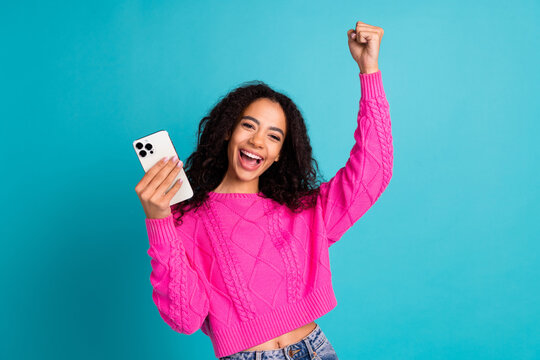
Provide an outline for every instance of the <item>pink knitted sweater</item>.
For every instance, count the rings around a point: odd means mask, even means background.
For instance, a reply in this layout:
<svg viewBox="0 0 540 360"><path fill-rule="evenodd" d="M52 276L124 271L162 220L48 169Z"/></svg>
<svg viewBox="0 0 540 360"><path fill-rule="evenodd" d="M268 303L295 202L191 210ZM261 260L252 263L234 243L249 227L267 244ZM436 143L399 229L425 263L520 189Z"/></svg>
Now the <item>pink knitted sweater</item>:
<svg viewBox="0 0 540 360"><path fill-rule="evenodd" d="M183 214L183 225L176 227L172 214L164 219L145 219L149 240L152 271L150 277L153 288L153 299L162 318L174 331L190 335L200 328L211 339L216 357L223 357L250 348L311 322L327 313L338 304L332 288L329 249L375 202L386 188L392 175L393 151L389 106L383 89L381 70L375 73L359 74L362 94L354 137L355 142L347 162L330 181L321 184L316 206L298 214L259 193L209 193L209 198L199 209Z"/></svg>

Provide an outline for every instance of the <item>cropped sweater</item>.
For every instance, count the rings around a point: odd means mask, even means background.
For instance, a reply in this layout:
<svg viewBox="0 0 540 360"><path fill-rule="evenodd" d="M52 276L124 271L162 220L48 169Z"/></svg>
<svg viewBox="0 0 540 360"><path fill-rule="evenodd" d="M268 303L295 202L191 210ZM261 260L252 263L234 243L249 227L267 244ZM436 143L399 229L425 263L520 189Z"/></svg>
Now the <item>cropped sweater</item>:
<svg viewBox="0 0 540 360"><path fill-rule="evenodd" d="M311 322L332 310L338 304L332 287L329 248L375 203L387 186L392 176L393 152L389 106L383 89L381 71L365 75L360 72L361 96L353 146L346 164L327 182L322 182L316 206L295 214L286 206L266 197L261 193L211 193L201 207L184 214L182 226L175 225L173 214L161 219L145 219L148 236L152 270L150 280L153 290L153 300L163 320L177 333L191 334L200 329L211 339L216 357L224 357L260 344Z"/></svg>

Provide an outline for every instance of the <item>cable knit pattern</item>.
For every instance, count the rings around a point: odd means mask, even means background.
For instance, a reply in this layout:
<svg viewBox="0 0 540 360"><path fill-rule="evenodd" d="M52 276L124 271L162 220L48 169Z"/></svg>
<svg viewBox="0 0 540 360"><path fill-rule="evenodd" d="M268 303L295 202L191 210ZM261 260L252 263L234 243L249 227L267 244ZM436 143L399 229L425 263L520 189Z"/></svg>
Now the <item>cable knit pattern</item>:
<svg viewBox="0 0 540 360"><path fill-rule="evenodd" d="M217 258L224 277L225 282L240 318L244 321L254 318L256 310L246 289L246 283L239 268L238 259L233 250L228 244L223 234L219 216L215 211L212 203L208 202L204 204L207 211L202 214L205 221L206 228L210 235L214 250L217 252Z"/></svg>
<svg viewBox="0 0 540 360"><path fill-rule="evenodd" d="M300 275L300 270L298 264L298 258L295 247L291 245L290 241L281 232L282 226L280 220L280 215L279 211L280 207L265 201L264 204L266 213L272 218L268 223L268 225L270 236L276 247L279 251L285 265L287 273L288 303L295 303L300 297L297 286Z"/></svg>
<svg viewBox="0 0 540 360"><path fill-rule="evenodd" d="M169 284L169 293L172 300L171 307L171 312L174 318L181 318L181 323L190 323L187 302L182 300L187 298L186 267L186 262L179 260L183 258L180 254L182 250L181 249L182 244L180 242L171 243L171 260L170 269L172 281ZM174 329L178 331L183 329L177 325Z"/></svg>
<svg viewBox="0 0 540 360"><path fill-rule="evenodd" d="M260 344L311 322L332 310L337 304L331 281L329 250L379 198L389 184L392 175L393 149L389 108L383 88L381 71L359 75L362 93L354 137L355 141L347 161L328 182L322 183L315 207L296 213L260 193L209 193L209 197L200 209L183 214L183 225L177 226L173 220L173 214L163 219L146 219L152 270L150 278L153 289L153 299L161 316L172 329L180 333L191 334L199 329L208 335L213 344L216 357L224 357Z"/></svg>

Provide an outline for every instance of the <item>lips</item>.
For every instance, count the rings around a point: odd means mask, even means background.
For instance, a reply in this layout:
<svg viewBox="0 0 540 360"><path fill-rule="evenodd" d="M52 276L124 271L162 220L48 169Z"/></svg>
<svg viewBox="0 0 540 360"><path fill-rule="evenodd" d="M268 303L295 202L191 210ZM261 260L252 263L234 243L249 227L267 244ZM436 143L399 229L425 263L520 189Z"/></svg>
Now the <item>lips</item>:
<svg viewBox="0 0 540 360"><path fill-rule="evenodd" d="M244 156L242 156L242 153L239 149L238 153L238 157L240 165L244 170L248 171L252 171L256 170L262 165L263 161L264 160L260 160L257 164L257 162L248 162L250 161L244 159Z"/></svg>

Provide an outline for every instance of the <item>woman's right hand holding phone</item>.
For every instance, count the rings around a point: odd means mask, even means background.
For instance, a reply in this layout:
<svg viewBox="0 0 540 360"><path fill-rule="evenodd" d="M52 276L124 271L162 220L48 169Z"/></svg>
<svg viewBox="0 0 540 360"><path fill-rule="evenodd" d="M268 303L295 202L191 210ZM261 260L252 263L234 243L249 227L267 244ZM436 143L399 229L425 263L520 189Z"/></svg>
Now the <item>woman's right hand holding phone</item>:
<svg viewBox="0 0 540 360"><path fill-rule="evenodd" d="M152 219L166 218L171 214L170 203L171 200L180 188L182 183L180 178L170 190L166 192L182 168L183 164L175 155L172 159L168 160L165 158L159 161L147 171L139 183L136 185L135 190L141 202L147 218Z"/></svg>

